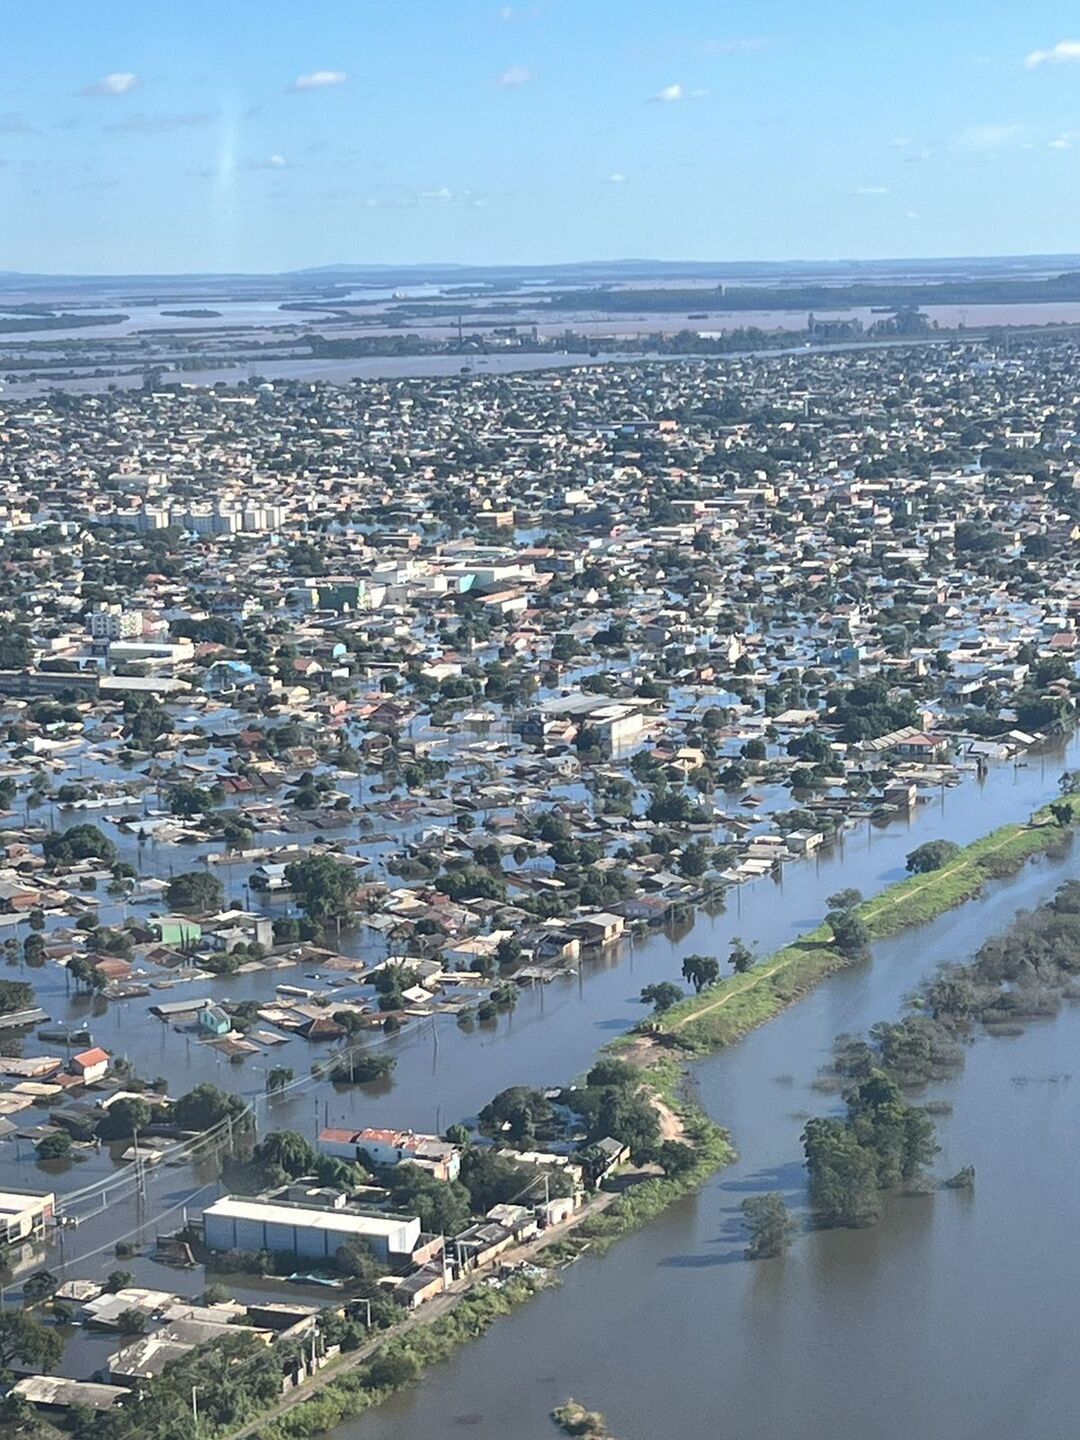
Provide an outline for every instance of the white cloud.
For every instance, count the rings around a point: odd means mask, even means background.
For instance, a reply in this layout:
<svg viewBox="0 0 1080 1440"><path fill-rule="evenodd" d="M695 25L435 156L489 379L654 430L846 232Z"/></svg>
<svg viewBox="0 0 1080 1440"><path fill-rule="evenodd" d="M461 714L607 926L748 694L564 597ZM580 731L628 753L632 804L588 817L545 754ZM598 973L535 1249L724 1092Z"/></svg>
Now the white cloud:
<svg viewBox="0 0 1080 1440"><path fill-rule="evenodd" d="M676 82L665 87L650 98L653 103L670 103L680 101L684 98L685 93L681 83Z"/></svg>
<svg viewBox="0 0 1080 1440"><path fill-rule="evenodd" d="M878 185L870 185L855 188L852 192L855 196L870 197L875 197L886 196L891 193L889 187Z"/></svg>
<svg viewBox="0 0 1080 1440"><path fill-rule="evenodd" d="M624 184L628 178L624 172L613 172L607 176L604 183L616 186Z"/></svg>
<svg viewBox="0 0 1080 1440"><path fill-rule="evenodd" d="M1080 41L1072 40L1061 40L1050 48L1032 51L1026 57L1024 63L1026 68L1035 69L1047 64L1080 63Z"/></svg>
<svg viewBox="0 0 1080 1440"><path fill-rule="evenodd" d="M961 149L971 151L991 151L999 149L1017 140L1023 130L1019 124L990 123L986 124L970 126L960 133L956 141Z"/></svg>
<svg viewBox="0 0 1080 1440"><path fill-rule="evenodd" d="M1080 136L1080 132L1072 131L1067 131L1048 142L1048 148L1059 150L1066 150L1071 149L1073 145Z"/></svg>
<svg viewBox="0 0 1080 1440"><path fill-rule="evenodd" d="M114 72L106 75L99 80L87 85L80 91L81 95L91 97L113 97L128 94L139 85L139 77L131 72Z"/></svg>
<svg viewBox="0 0 1080 1440"><path fill-rule="evenodd" d="M911 146L912 142L911 137L898 137L889 142L890 148L897 149L905 149Z"/></svg>
<svg viewBox="0 0 1080 1440"><path fill-rule="evenodd" d="M533 79L532 72L526 67L518 65L512 65L505 70L497 77L496 84L500 89L517 89L529 83Z"/></svg>
<svg viewBox="0 0 1080 1440"><path fill-rule="evenodd" d="M282 168L286 166L287 162L283 155L276 153L269 156L269 164L275 168Z"/></svg>
<svg viewBox="0 0 1080 1440"><path fill-rule="evenodd" d="M345 71L325 69L299 75L290 88L294 91L301 92L334 87L345 84L349 77Z"/></svg>
<svg viewBox="0 0 1080 1440"><path fill-rule="evenodd" d="M368 209L412 209L429 206L471 208L481 208L487 205L487 198L482 194L470 189L457 189L444 185L426 189L418 189L398 184L388 184L380 187L375 194L364 198L361 203Z"/></svg>

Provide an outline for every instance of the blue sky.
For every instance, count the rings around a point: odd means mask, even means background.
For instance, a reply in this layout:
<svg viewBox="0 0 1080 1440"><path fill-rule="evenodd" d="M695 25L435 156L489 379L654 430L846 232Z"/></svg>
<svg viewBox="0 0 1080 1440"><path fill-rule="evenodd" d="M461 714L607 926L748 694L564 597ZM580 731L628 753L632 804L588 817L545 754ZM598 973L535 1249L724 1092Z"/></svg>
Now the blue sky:
<svg viewBox="0 0 1080 1440"><path fill-rule="evenodd" d="M1080 251L1080 11L1054 0L668 0L107 0L4 0L0 74L0 269L80 272L269 271L336 262L545 262L594 258L783 259Z"/></svg>

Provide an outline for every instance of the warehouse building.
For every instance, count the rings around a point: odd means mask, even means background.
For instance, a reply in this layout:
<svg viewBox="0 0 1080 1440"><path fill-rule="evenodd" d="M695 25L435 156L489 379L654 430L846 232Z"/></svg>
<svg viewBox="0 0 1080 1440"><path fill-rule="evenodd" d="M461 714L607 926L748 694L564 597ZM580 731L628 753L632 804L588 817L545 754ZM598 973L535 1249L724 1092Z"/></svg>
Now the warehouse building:
<svg viewBox="0 0 1080 1440"><path fill-rule="evenodd" d="M204 1239L209 1249L282 1252L294 1253L304 1259L333 1261L339 1248L351 1239L365 1242L382 1263L397 1267L411 1261L422 1240L419 1218L387 1213L370 1213L344 1207L328 1208L256 1199L225 1197L203 1211Z"/></svg>

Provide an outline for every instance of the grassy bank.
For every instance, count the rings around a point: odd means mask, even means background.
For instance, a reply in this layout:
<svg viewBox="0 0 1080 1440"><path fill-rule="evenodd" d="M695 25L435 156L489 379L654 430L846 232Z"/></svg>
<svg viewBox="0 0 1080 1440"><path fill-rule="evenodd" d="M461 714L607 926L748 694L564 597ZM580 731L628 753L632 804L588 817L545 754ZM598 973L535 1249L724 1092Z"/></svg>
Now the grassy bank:
<svg viewBox="0 0 1080 1440"><path fill-rule="evenodd" d="M360 1365L344 1370L299 1405L257 1430L258 1440L298 1440L320 1434L380 1403L430 1366L449 1359L459 1347L483 1334L493 1322L530 1298L546 1282L540 1277L517 1276L497 1290L481 1285L469 1292L452 1310L427 1323L418 1323L407 1332L377 1347Z"/></svg>
<svg viewBox="0 0 1080 1440"><path fill-rule="evenodd" d="M679 1116L694 1162L680 1174L652 1176L629 1184L606 1209L583 1219L572 1232L543 1252L547 1265L573 1259L586 1250L600 1252L623 1235L655 1218L674 1202L699 1188L713 1173L736 1156L729 1137L685 1093L686 1068L679 1050L700 1053L728 1044L768 1019L849 961L832 946L829 927L823 924L760 962L747 973L724 980L666 1013L651 1044L638 1036L624 1036L604 1048L610 1054L636 1047L643 1082ZM362 1413L417 1378L428 1366L444 1361L550 1282L542 1275L518 1274L497 1289L481 1282L448 1311L429 1321L421 1314L413 1326L373 1347L359 1362L346 1354L336 1362L310 1397L249 1433L261 1440L305 1440ZM1046 808L1035 813L1027 824L1004 826L963 849L939 871L905 879L857 908L874 939L884 938L925 922L977 896L988 882L1016 872L1028 859L1067 843L1072 833L1055 822ZM1074 823L1080 818L1080 795L1068 799Z"/></svg>
<svg viewBox="0 0 1080 1440"><path fill-rule="evenodd" d="M804 994L828 974L852 963L832 946L830 929L825 923L767 957L743 975L732 976L667 1011L657 1022L660 1037L668 1036L681 1047L698 1054L731 1043ZM1035 812L1028 823L1005 825L969 845L938 871L909 877L863 903L856 910L874 939L882 939L929 921L979 895L988 882L1013 874L1029 859L1069 842L1072 832L1055 822L1047 806ZM1080 818L1080 796L1066 797L1074 822ZM616 1047L634 1043L630 1040L621 1040Z"/></svg>

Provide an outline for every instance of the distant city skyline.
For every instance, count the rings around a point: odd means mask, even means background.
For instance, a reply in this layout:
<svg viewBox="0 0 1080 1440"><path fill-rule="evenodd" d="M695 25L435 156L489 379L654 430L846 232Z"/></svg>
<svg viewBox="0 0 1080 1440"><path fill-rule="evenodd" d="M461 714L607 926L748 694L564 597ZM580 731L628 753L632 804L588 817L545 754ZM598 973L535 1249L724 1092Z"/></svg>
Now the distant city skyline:
<svg viewBox="0 0 1080 1440"><path fill-rule="evenodd" d="M898 11L841 0L734 0L722 6L675 0L659 7L640 0L333 0L164 3L8 0L0 78L0 270L71 273L271 272L333 264L544 264L624 257L725 261L1074 253L1080 228L1080 16L1062 2L944 7L917 0Z"/></svg>

